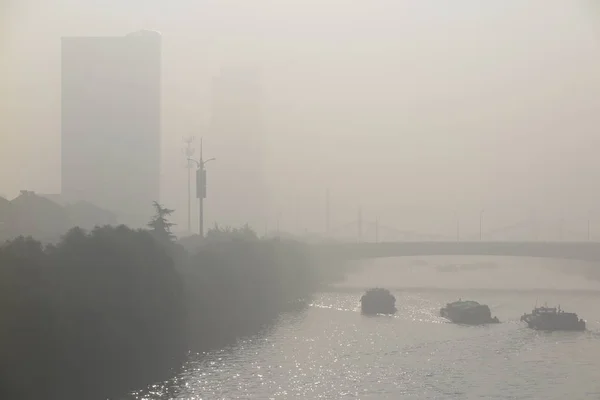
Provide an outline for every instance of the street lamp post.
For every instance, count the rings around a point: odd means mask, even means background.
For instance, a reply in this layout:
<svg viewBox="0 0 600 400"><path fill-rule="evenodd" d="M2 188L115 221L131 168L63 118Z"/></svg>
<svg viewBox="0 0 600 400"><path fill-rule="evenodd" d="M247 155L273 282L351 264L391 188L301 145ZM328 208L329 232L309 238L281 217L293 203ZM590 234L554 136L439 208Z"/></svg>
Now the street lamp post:
<svg viewBox="0 0 600 400"><path fill-rule="evenodd" d="M587 222L587 240L590 241L591 237L591 213L592 212L588 211Z"/></svg>
<svg viewBox="0 0 600 400"><path fill-rule="evenodd" d="M277 238L280 238L280 226L281 212L278 212L276 222L276 228Z"/></svg>
<svg viewBox="0 0 600 400"><path fill-rule="evenodd" d="M459 213L455 213L456 225L456 240L457 242L460 241L460 220L458 214Z"/></svg>
<svg viewBox="0 0 600 400"><path fill-rule="evenodd" d="M197 193L197 197L199 200L199 235L204 238L204 218L203 201L206 197L206 171L205 166L208 162L216 160L212 158L205 160L203 158L203 154L202 139L201 137L200 144L200 159L196 160L192 158L188 158L189 161L196 163L197 167L196 175Z"/></svg>
<svg viewBox="0 0 600 400"><path fill-rule="evenodd" d="M325 221L325 233L327 238L329 238L330 232L330 192L328 187L326 190L326 200Z"/></svg>
<svg viewBox="0 0 600 400"><path fill-rule="evenodd" d="M479 221L479 239L481 242L482 238L482 224L484 209L480 210Z"/></svg>
<svg viewBox="0 0 600 400"><path fill-rule="evenodd" d="M362 222L363 224L362 217L362 206L359 206L358 211L358 219L357 223L358 231L358 241L359 243L362 242L362 227L363 229Z"/></svg>
<svg viewBox="0 0 600 400"><path fill-rule="evenodd" d="M193 157L194 151L192 144L194 140L193 136L183 139L186 146L184 150L187 161L188 159L187 168L188 173L187 190L187 230L191 235L191 171L193 166L189 159Z"/></svg>

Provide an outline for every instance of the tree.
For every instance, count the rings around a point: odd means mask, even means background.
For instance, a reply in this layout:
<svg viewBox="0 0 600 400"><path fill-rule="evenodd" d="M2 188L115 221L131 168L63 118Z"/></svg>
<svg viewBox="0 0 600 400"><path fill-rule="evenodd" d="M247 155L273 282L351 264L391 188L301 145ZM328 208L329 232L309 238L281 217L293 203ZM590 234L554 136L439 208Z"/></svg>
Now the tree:
<svg viewBox="0 0 600 400"><path fill-rule="evenodd" d="M20 237L0 246L0 399L39 399L55 400L119 398L123 394L151 383L168 379L173 368L179 367L186 352L185 319L185 301L182 278L176 270L171 251L174 245L157 241L149 230L132 230L122 225L98 227L88 233L78 228L71 229L57 244L45 248L35 239Z"/></svg>
<svg viewBox="0 0 600 400"><path fill-rule="evenodd" d="M165 207L158 203L159 202L153 201L153 206L155 209L155 215L152 219L148 224L154 236L158 239L165 242L173 242L176 237L171 231L171 227L177 224L168 221L168 217L175 211Z"/></svg>
<svg viewBox="0 0 600 400"><path fill-rule="evenodd" d="M256 232L247 224L240 228L233 228L229 226L222 227L216 224L213 228L209 229L206 235L206 240L213 242L244 241L258 241L259 238Z"/></svg>

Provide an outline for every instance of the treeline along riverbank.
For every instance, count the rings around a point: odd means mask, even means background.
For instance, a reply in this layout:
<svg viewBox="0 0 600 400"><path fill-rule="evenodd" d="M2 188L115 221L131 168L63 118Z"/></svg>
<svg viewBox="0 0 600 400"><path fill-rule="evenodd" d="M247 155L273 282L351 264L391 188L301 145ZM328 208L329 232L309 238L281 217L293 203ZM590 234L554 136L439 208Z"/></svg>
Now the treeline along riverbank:
<svg viewBox="0 0 600 400"><path fill-rule="evenodd" d="M170 377L189 354L224 345L241 336L257 332L293 303L306 298L321 284L335 276L321 273L320 262L312 257L307 245L289 240L260 240L250 229L234 230L214 229L194 251L187 251L173 240L166 217L168 212L157 204L157 214L149 230L133 230L124 226L95 228L90 233L74 227L57 244L46 246L31 238L19 237L0 246L0 399L103 399L120 395Z"/></svg>

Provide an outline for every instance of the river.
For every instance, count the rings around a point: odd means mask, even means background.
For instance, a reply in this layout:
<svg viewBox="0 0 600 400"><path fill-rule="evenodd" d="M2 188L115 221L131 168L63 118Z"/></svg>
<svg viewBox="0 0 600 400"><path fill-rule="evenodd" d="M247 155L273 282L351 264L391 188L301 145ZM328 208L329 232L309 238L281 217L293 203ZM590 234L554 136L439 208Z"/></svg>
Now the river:
<svg viewBox="0 0 600 400"><path fill-rule="evenodd" d="M599 399L600 392L600 283L577 274L592 266L581 263L531 259L431 257L418 259L392 259L373 261L331 290L315 295L310 306L301 312L282 315L274 326L259 335L241 340L234 346L192 358L181 374L173 379L134 396L138 400L189 399L544 399ZM565 311L574 311L587 321L588 331L543 333L528 329L518 320L523 313L546 301L552 306L560 304ZM468 327L451 324L438 316L439 307L460 297L486 303L503 323L480 327ZM366 317L359 314L358 301L365 288L378 285L390 288L397 298L398 313L392 317Z"/></svg>

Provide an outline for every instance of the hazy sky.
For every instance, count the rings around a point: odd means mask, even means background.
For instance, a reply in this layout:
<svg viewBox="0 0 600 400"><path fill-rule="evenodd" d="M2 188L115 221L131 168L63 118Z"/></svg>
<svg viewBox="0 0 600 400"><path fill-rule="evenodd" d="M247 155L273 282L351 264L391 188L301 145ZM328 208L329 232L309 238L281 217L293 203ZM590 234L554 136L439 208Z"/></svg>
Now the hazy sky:
<svg viewBox="0 0 600 400"><path fill-rule="evenodd" d="M192 133L200 136L209 119L209 81L223 65L253 65L260 68L266 93L264 138L267 148L265 174L271 189L271 225L279 212L288 229L324 230L325 187L331 187L332 226L355 219L358 204L362 204L365 219L379 218L390 225L452 234L457 211L467 231L477 229L480 209L485 209L486 225L501 226L527 217L533 211L538 215L565 215L574 230L585 231L584 221L589 210L596 211L600 232L600 159L598 155L600 116L600 8L587 0L453 0L371 0L367 1L315 0L158 1L0 0L0 194L12 196L25 188L45 193L60 192L60 36L121 35L140 29L160 30L163 35L164 97L163 130L162 201L177 210L177 221L184 226L186 182L181 137ZM211 168L235 159L238 148L233 147L228 154L210 154L219 158ZM211 202L207 200L207 223L211 224Z"/></svg>

